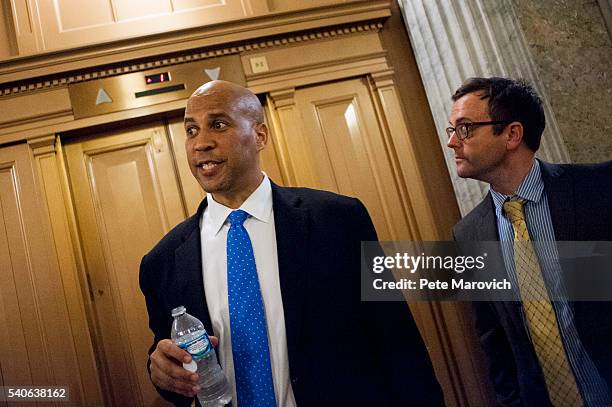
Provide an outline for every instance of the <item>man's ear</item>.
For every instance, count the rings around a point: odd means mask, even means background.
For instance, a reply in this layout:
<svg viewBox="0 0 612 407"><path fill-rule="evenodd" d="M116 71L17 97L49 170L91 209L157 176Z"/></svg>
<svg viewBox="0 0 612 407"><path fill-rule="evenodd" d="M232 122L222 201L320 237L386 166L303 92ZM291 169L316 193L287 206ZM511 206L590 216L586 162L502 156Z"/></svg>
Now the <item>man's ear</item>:
<svg viewBox="0 0 612 407"><path fill-rule="evenodd" d="M260 123L255 126L257 151L260 151L264 149L268 141L269 131L268 126L264 123Z"/></svg>
<svg viewBox="0 0 612 407"><path fill-rule="evenodd" d="M505 132L507 133L507 141L506 145L509 150L514 150L520 146L523 141L524 129L522 123L517 121L509 123L506 128Z"/></svg>

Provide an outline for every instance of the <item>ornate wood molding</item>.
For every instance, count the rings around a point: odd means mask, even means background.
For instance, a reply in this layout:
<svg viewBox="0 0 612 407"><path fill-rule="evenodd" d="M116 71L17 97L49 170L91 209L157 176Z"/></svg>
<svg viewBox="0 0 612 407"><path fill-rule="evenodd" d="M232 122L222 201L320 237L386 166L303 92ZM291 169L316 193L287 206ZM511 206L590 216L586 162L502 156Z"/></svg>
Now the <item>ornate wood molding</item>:
<svg viewBox="0 0 612 407"><path fill-rule="evenodd" d="M46 135L48 136L43 136L36 138L27 140L27 144L29 145L33 152L35 156L37 156L48 153L55 152L55 148L56 136L54 135Z"/></svg>
<svg viewBox="0 0 612 407"><path fill-rule="evenodd" d="M208 58L333 37L380 29L380 22L390 16L389 0L355 2L322 7L304 11L276 13L250 19L155 35L76 49L10 58L0 62L0 96L33 91L67 84Z"/></svg>
<svg viewBox="0 0 612 407"><path fill-rule="evenodd" d="M389 86L394 86L394 72L391 68L383 71L377 72L371 74L372 81L375 91Z"/></svg>
<svg viewBox="0 0 612 407"><path fill-rule="evenodd" d="M243 44L214 49L186 53L169 57L162 56L156 59L141 62L135 61L128 61L109 67L103 67L85 68L81 71L67 72L51 79L47 77L32 78L24 81L2 84L0 82L0 97L31 92L81 82L161 67L174 65L227 55L241 53L247 51L255 51L335 37L344 36L369 31L379 31L382 27L382 23L359 23L353 25L329 28L312 32L307 32L267 39L251 41Z"/></svg>
<svg viewBox="0 0 612 407"><path fill-rule="evenodd" d="M274 103L277 108L285 107L294 105L295 103L294 96L295 98L295 88L289 88L281 90L270 92L269 96Z"/></svg>

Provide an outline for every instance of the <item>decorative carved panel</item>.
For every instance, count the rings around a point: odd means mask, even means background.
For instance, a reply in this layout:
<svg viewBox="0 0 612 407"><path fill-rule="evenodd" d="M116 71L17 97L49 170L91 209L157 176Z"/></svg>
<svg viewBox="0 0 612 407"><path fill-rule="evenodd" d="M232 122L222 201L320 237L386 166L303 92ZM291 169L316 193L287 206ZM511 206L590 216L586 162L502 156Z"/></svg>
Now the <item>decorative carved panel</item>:
<svg viewBox="0 0 612 407"><path fill-rule="evenodd" d="M10 0L13 10L13 20L16 27L23 27L17 36L20 54L71 48L178 30L249 17L253 15L254 11L261 12L267 8L265 0L89 0L85 3L78 0L59 0L55 1L39 0L28 2L21 0ZM31 14L34 9L39 14L37 19ZM32 35L37 38L32 42Z"/></svg>

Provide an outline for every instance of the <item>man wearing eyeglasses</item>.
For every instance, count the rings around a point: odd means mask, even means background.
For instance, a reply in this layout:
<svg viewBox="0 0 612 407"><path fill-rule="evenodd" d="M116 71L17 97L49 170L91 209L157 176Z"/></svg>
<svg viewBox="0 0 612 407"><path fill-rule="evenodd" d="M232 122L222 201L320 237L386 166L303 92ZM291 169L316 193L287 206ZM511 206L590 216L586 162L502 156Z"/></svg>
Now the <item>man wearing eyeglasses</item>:
<svg viewBox="0 0 612 407"><path fill-rule="evenodd" d="M612 241L612 162L590 165L554 165L535 159L545 122L541 101L533 88L523 81L492 77L488 78L471 78L461 85L452 98L450 125L447 129L448 147L454 150L458 176L490 183L490 191L481 203L458 223L452 230L457 241L510 241L515 245L502 245L502 261L511 280L515 282L523 299L529 290L539 290L542 296L538 301L524 300L520 302L474 302L475 328L484 352L499 404L534 406L597 406L612 405L610 393L612 386L612 303L571 301L562 298L551 301L549 295L559 286L560 270L540 262L541 254L530 242L579 241ZM520 240L526 249L517 249Z"/></svg>

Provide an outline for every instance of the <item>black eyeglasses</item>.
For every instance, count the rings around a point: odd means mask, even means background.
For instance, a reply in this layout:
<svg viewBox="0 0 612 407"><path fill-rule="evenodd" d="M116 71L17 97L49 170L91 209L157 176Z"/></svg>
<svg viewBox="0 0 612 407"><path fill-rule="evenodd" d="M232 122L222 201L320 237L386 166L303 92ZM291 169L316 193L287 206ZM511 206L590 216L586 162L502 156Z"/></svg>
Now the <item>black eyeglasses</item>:
<svg viewBox="0 0 612 407"><path fill-rule="evenodd" d="M487 122L464 122L459 124L455 127L448 127L445 129L449 140L454 133L459 140L464 140L471 136L470 130L475 127L485 125L495 125L506 124L511 123L508 121L491 121Z"/></svg>

